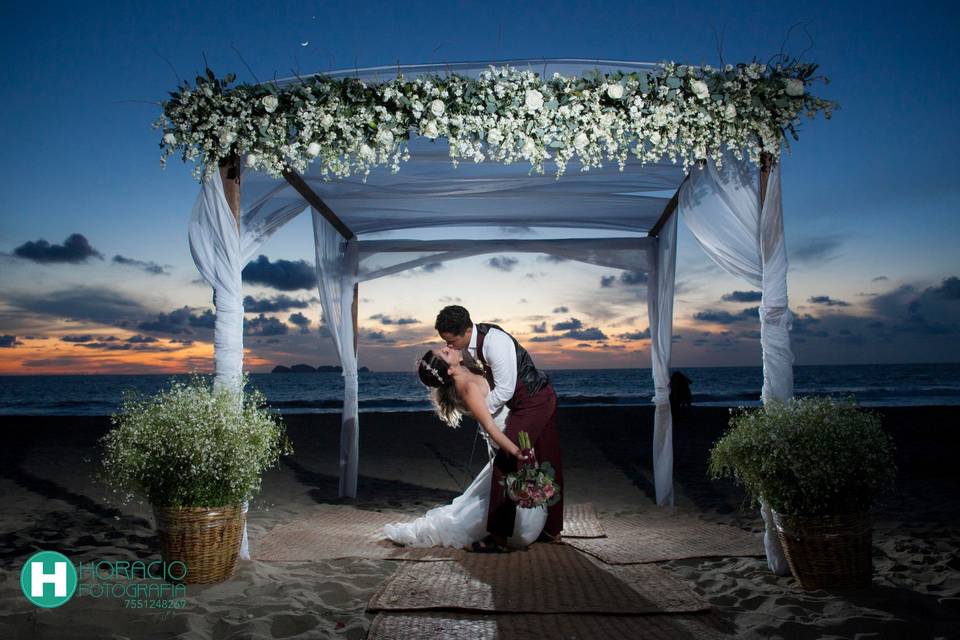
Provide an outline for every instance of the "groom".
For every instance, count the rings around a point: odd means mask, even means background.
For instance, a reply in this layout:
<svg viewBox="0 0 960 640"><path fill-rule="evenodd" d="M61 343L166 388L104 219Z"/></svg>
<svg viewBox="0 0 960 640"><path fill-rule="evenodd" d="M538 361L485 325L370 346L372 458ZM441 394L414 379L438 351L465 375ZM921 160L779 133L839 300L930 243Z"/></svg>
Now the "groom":
<svg viewBox="0 0 960 640"><path fill-rule="evenodd" d="M482 364L491 389L486 402L492 415L505 404L510 410L506 423L505 436L519 445L519 432L528 432L538 462L550 462L555 470L557 485L561 488L560 500L548 508L548 517L539 541L558 540L563 524L563 485L561 457L557 427L557 398L546 374L536 369L529 354L512 336L496 325L487 323L473 324L467 309L453 304L442 309L436 319L435 328L448 347L462 350L464 360L474 359ZM487 517L487 531L499 545L505 546L507 538L513 534L517 505L508 499L500 482L504 475L516 471L518 459L499 450L494 460L490 499Z"/></svg>

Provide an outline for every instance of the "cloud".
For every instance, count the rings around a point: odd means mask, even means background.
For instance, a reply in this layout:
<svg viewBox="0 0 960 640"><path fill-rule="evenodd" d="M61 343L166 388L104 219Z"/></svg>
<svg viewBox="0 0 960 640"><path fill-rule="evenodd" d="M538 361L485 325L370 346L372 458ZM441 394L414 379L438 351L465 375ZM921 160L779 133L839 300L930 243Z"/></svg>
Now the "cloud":
<svg viewBox="0 0 960 640"><path fill-rule="evenodd" d="M158 342L158 338L151 336L144 336L139 334L127 338L126 342L135 344L140 343L140 344L147 343L154 343Z"/></svg>
<svg viewBox="0 0 960 640"><path fill-rule="evenodd" d="M461 303L462 299L458 297L447 296L443 296L437 301L444 304L454 304Z"/></svg>
<svg viewBox="0 0 960 640"><path fill-rule="evenodd" d="M138 329L142 331L165 333L175 335L183 334L188 335L194 334L191 328L213 329L215 322L215 314L209 309L204 310L201 315L194 315L190 307L185 306L168 313L160 313L156 315L156 319L142 322L137 325Z"/></svg>
<svg viewBox="0 0 960 640"><path fill-rule="evenodd" d="M266 256L261 254L256 261L252 261L243 269L242 276L244 282L259 284L283 291L310 290L316 286L316 275L314 267L302 260L292 261L281 259L271 262Z"/></svg>
<svg viewBox="0 0 960 640"><path fill-rule="evenodd" d="M378 313L369 317L370 320L379 320L382 325L405 325L418 324L421 322L414 318L401 318L395 319L386 315Z"/></svg>
<svg viewBox="0 0 960 640"><path fill-rule="evenodd" d="M565 337L581 340L594 340L599 341L606 340L607 336L598 328L592 326L591 328L570 330L566 332Z"/></svg>
<svg viewBox="0 0 960 640"><path fill-rule="evenodd" d="M512 271L514 267L519 263L518 259L507 256L497 256L487 260L486 263L490 267L501 271L508 272Z"/></svg>
<svg viewBox="0 0 960 640"><path fill-rule="evenodd" d="M244 335L251 336L271 336L284 335L288 334L289 327L274 316L265 316L262 312L259 316L251 319L245 319L244 324Z"/></svg>
<svg viewBox="0 0 960 640"><path fill-rule="evenodd" d="M369 341L376 342L383 344L392 344L396 342L396 340L392 338L387 334L380 330L371 330L363 334L363 338Z"/></svg>
<svg viewBox="0 0 960 640"><path fill-rule="evenodd" d="M641 331L629 332L617 335L616 337L622 340L631 341L635 341L646 340L650 339L650 328Z"/></svg>
<svg viewBox="0 0 960 640"><path fill-rule="evenodd" d="M282 293L271 298L255 298L249 295L244 297L243 304L245 312L256 313L267 312L265 313L287 311L293 309L303 309L309 307L310 300L294 299Z"/></svg>
<svg viewBox="0 0 960 640"><path fill-rule="evenodd" d="M116 336L98 336L91 334L69 334L61 337L60 339L62 342L73 343L91 342L96 340L107 341L117 340Z"/></svg>
<svg viewBox="0 0 960 640"><path fill-rule="evenodd" d="M530 342L552 342L560 340L564 336L558 335L541 335L530 338Z"/></svg>
<svg viewBox="0 0 960 640"><path fill-rule="evenodd" d="M929 292L934 295L949 300L960 300L960 279L954 276L944 279L939 287L934 287L929 289Z"/></svg>
<svg viewBox="0 0 960 640"><path fill-rule="evenodd" d="M150 312L137 301L109 288L80 286L57 291L38 293L6 292L6 301L19 309L33 313L79 321L88 321L108 325L115 325L127 318L142 317Z"/></svg>
<svg viewBox="0 0 960 640"><path fill-rule="evenodd" d="M23 343L20 341L18 341L16 335L0 335L0 348L13 348L17 346L21 346Z"/></svg>
<svg viewBox="0 0 960 640"><path fill-rule="evenodd" d="M890 279L886 276L881 275L881 276L874 277L871 282L876 282L887 281Z"/></svg>
<svg viewBox="0 0 960 640"><path fill-rule="evenodd" d="M553 325L553 331L565 331L572 330L581 329L583 326L582 322L578 319L572 318L568 321L562 321Z"/></svg>
<svg viewBox="0 0 960 640"><path fill-rule="evenodd" d="M309 325L311 324L311 320L298 311L289 316L288 321L299 327L301 334L309 334Z"/></svg>
<svg viewBox="0 0 960 640"><path fill-rule="evenodd" d="M123 256L118 254L114 256L112 262L121 265L137 267L152 275L170 275L165 269L164 267L153 262L147 262L129 258Z"/></svg>
<svg viewBox="0 0 960 640"><path fill-rule="evenodd" d="M431 273L444 268L444 264L441 262L430 262L421 266L420 269L421 270L428 273Z"/></svg>
<svg viewBox="0 0 960 640"><path fill-rule="evenodd" d="M802 264L815 264L828 262L839 256L839 250L843 242L843 236L833 235L807 238L799 241L792 245L790 252L790 260L795 263Z"/></svg>
<svg viewBox="0 0 960 640"><path fill-rule="evenodd" d="M648 281L648 275L646 272L632 271L625 271L620 274L619 281L626 286L630 286L645 285Z"/></svg>
<svg viewBox="0 0 960 640"><path fill-rule="evenodd" d="M693 319L697 321L718 324L726 325L748 320L758 320L758 307L748 307L736 313L731 313L725 310L720 310L710 309L698 312L693 315Z"/></svg>
<svg viewBox="0 0 960 640"><path fill-rule="evenodd" d="M556 263L560 263L567 262L568 259L560 256L552 255L541 255L537 257L537 260L543 262Z"/></svg>
<svg viewBox="0 0 960 640"><path fill-rule="evenodd" d="M762 292L758 291L734 291L730 293L724 294L721 298L722 301L731 302L759 302L762 298Z"/></svg>
<svg viewBox="0 0 960 640"><path fill-rule="evenodd" d="M602 276L600 282L601 288L612 288L616 281L616 276L609 275L607 276Z"/></svg>
<svg viewBox="0 0 960 640"><path fill-rule="evenodd" d="M566 306L561 306L554 308L552 312L556 314L564 314L569 312L569 308Z"/></svg>
<svg viewBox="0 0 960 640"><path fill-rule="evenodd" d="M546 322L542 322L539 324L531 326L531 332L539 334L543 334L547 332L547 327Z"/></svg>
<svg viewBox="0 0 960 640"><path fill-rule="evenodd" d="M82 263L93 257L103 259L102 254L94 249L82 234L74 233L67 238L62 245L51 244L45 240L29 241L14 249L14 256L40 263Z"/></svg>
<svg viewBox="0 0 960 640"><path fill-rule="evenodd" d="M794 316L792 323L792 333L794 336L824 338L829 337L829 332L821 327L822 320L809 314Z"/></svg>
<svg viewBox="0 0 960 640"><path fill-rule="evenodd" d="M833 299L830 296L825 295L813 296L809 298L809 303L818 304L826 306L846 307L850 306L850 303L841 300Z"/></svg>

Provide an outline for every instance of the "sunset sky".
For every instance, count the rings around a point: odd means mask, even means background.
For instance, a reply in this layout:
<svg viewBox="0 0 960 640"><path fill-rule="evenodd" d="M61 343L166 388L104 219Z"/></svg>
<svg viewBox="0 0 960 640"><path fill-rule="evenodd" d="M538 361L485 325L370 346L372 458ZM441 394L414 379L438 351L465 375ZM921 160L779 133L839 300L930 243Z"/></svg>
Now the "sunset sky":
<svg viewBox="0 0 960 640"><path fill-rule="evenodd" d="M150 127L167 92L205 66L250 81L267 78L356 66L532 57L568 57L719 64L718 35L725 61L765 60L782 49L819 63L832 82L812 89L842 105L832 120L807 122L783 164L783 193L797 364L960 362L960 184L951 168L960 142L955 122L960 89L951 74L959 50L960 13L953 3L871 4L868 11L847 3L808 2L654 3L164 3L79 5L41 2L0 6L0 47L3 57L0 172L0 374L175 372L212 369L212 300L190 257L186 224L199 187L176 157L161 171L157 132ZM532 255L491 254L372 281L360 287L360 364L381 371L406 369L426 342L433 341L435 312L452 301L467 306L478 320L499 320L548 368L649 367L645 286L622 272ZM333 346L320 325L310 220L303 215L278 231L246 271L246 369L267 372L274 364L337 364ZM711 263L680 222L673 360L676 366L759 365L758 293Z"/></svg>

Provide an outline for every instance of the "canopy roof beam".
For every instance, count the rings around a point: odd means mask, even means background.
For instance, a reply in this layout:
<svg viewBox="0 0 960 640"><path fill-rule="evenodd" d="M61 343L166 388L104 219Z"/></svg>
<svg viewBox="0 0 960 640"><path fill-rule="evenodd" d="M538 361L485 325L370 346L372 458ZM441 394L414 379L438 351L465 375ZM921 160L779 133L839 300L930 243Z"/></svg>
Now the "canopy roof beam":
<svg viewBox="0 0 960 640"><path fill-rule="evenodd" d="M357 236L312 189L296 171L288 168L284 170L283 176L288 183L316 210L322 214L341 235L347 240L353 240Z"/></svg>
<svg viewBox="0 0 960 640"><path fill-rule="evenodd" d="M665 207L660 217L648 233L648 237L658 237L661 230L675 212L678 206L680 191L684 184L689 178L689 173L681 183L671 199Z"/></svg>

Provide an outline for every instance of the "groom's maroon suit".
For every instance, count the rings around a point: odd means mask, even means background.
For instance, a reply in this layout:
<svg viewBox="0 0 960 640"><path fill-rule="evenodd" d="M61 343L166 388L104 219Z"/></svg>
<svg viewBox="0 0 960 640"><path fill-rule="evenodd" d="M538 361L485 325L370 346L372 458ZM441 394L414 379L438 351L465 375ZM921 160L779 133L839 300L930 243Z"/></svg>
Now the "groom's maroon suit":
<svg viewBox="0 0 960 640"><path fill-rule="evenodd" d="M557 398L547 376L536 370L529 355L515 339L507 334L513 342L517 353L517 381L513 396L506 404L510 411L506 423L505 434L514 444L519 444L519 433L524 430L528 433L538 462L550 462L555 472L555 479L560 490L560 500L548 508L548 516L540 540L558 538L563 527L563 485L562 464L557 425ZM500 449L494 460L487 520L487 532L507 538L513 534L516 514L516 503L509 499L500 483L504 476L517 470L518 460ZM487 366L483 352L483 343L489 329L494 328L503 331L499 326L481 323L475 325L478 333L476 345L477 359L485 365L484 370L492 389L495 385L491 368Z"/></svg>

